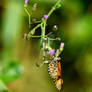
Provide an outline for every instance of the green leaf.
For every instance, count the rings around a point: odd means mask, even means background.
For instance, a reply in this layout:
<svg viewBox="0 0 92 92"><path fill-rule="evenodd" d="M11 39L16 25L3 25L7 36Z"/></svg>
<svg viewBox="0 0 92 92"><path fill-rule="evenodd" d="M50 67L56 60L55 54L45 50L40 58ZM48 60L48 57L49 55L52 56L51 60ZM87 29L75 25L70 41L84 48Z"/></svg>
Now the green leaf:
<svg viewBox="0 0 92 92"><path fill-rule="evenodd" d="M0 92L9 92L8 88L4 85L4 84L0 79Z"/></svg>
<svg viewBox="0 0 92 92"><path fill-rule="evenodd" d="M22 74L22 68L20 64L18 63L20 62L16 62L12 61L11 63L10 61L7 67L8 68L3 69L2 74L1 72L0 79L5 83L9 83L15 80L21 76Z"/></svg>

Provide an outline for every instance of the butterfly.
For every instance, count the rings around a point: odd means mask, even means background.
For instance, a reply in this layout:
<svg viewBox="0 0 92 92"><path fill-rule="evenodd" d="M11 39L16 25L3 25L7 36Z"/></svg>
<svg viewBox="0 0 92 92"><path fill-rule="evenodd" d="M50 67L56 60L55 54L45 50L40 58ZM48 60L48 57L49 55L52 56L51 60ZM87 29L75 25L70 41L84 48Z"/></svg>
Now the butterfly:
<svg viewBox="0 0 92 92"><path fill-rule="evenodd" d="M63 88L63 82L61 70L61 62L58 60L52 60L48 65L48 71L50 76L54 81L57 89L60 90Z"/></svg>

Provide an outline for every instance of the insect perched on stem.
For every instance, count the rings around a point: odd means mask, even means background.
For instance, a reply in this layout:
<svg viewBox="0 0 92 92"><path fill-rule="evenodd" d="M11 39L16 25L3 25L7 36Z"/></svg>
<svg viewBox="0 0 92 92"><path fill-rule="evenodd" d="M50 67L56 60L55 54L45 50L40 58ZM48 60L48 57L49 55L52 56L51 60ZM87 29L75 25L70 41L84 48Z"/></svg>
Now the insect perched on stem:
<svg viewBox="0 0 92 92"><path fill-rule="evenodd" d="M31 17L32 13L31 16L29 12L27 9L28 0L25 0L25 10L29 18L29 32L28 34L25 34L25 39L29 39L28 40L33 37L34 38L38 37L39 38L40 36L40 42L43 54L42 57L43 55L43 61L40 65L39 62L36 62L36 65L39 67L43 66L44 64L48 64L48 71L50 76L54 81L57 89L60 90L62 89L63 85L62 73L61 64L60 60L61 60L59 56L63 50L64 44L65 43L61 43L60 48L59 46L59 50L58 48L56 52L55 53L55 49L53 49L51 45L52 41L57 41L55 40L60 41L61 39L59 37L54 39L55 38L51 38L50 35L52 35L53 32L50 32L50 33L46 35L47 20L48 20L51 15L56 9L60 8L61 4L61 0L57 0L56 4L54 5L48 13L49 14L44 14L44 15L40 21L31 21ZM35 36L35 32L39 27L41 30L41 35L37 36L36 34ZM33 10L34 12L37 6L37 3L34 3L33 8ZM33 28L32 29L31 28L30 25L36 23L38 24ZM53 29L54 31L58 30L58 29L57 25L54 25L54 29ZM31 32L30 30L31 29Z"/></svg>
<svg viewBox="0 0 92 92"><path fill-rule="evenodd" d="M51 60L53 61L49 62L48 67L48 71L51 78L54 79L55 84L57 89L60 90L62 89L63 85L62 73L60 72L62 71L61 68L61 64L60 60Z"/></svg>

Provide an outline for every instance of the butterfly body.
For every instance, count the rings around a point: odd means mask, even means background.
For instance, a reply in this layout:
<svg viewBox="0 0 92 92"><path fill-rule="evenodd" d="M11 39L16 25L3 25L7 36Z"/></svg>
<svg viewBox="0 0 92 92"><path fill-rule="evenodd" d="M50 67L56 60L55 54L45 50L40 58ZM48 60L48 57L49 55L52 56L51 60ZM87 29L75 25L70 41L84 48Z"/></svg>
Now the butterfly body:
<svg viewBox="0 0 92 92"><path fill-rule="evenodd" d="M55 84L57 89L60 90L61 90L63 85L63 81L61 71L61 65L60 61L56 61L52 60L48 65L48 71L51 78L54 79Z"/></svg>

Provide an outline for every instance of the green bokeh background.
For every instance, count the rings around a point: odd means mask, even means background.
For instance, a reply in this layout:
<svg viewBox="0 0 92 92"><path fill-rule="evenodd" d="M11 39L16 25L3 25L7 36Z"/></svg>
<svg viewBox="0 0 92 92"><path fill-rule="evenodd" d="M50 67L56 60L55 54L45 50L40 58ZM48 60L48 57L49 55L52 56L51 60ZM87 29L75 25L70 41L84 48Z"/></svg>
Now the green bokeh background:
<svg viewBox="0 0 92 92"><path fill-rule="evenodd" d="M62 0L62 7L54 12L51 16L48 21L48 25L47 32L52 31L54 31L52 29L53 25L58 25L58 30L55 32L56 36L60 36L62 40L62 42L65 42L65 45L64 50L61 56L62 58L63 79L64 79L64 88L61 92L92 92L92 1L90 0ZM47 66L45 64L44 66L40 68L36 67L35 62L39 60L39 39L33 39L28 41L23 39L24 32L28 32L28 17L24 10L24 0L0 0L0 69L3 67L7 66L11 60L16 61L17 61L22 65L24 72L22 76L18 79L6 84L7 88L13 92L58 92L58 90L56 89L54 84L48 74ZM38 3L37 8L37 10L33 12L32 17L33 20L35 18L39 20L43 17L43 15L48 13L48 12L51 8L56 2L58 0L29 0L28 6L28 10L31 11L31 8L36 1ZM56 43L58 44L54 46L57 47L61 43ZM0 85L5 85L1 82L1 78L0 81ZM36 34L40 34L39 32ZM7 91L3 91L1 92L5 92ZM8 76L7 79L8 81Z"/></svg>

